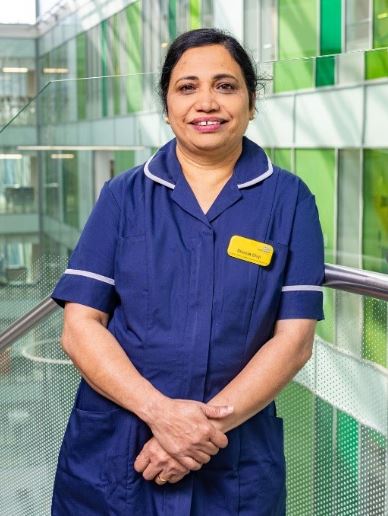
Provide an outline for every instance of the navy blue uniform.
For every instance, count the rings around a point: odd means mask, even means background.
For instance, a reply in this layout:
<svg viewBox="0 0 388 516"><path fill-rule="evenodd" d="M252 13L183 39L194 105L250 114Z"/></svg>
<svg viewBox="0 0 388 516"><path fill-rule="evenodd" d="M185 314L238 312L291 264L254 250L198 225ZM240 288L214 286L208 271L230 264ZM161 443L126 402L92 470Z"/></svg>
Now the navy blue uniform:
<svg viewBox="0 0 388 516"><path fill-rule="evenodd" d="M110 314L108 327L140 373L166 396L207 402L236 376L265 342L272 337L276 320L294 318L322 319L322 283L324 276L323 241L314 196L297 176L273 166L264 151L244 136L243 150L232 175L206 214L201 209L183 174L176 156L176 140L171 140L145 164L120 175L105 184L69 262L69 266L55 288L52 296L61 306L67 301L84 304ZM133 468L134 461L151 434L148 426L136 416L96 393L82 379L60 452L53 499L53 515L182 516L280 516L285 514L285 473L282 420L276 416L274 402L228 434L229 444L197 472L192 472L176 484L159 485L145 480ZM230 256L227 251L230 240L235 235L270 244L275 249L270 264L265 266Z"/></svg>

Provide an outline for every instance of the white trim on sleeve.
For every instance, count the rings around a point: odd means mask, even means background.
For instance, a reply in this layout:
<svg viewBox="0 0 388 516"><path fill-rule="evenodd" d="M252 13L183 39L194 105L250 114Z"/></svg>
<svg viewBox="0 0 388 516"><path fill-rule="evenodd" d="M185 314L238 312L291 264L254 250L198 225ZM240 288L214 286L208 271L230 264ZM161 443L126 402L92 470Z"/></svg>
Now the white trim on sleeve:
<svg viewBox="0 0 388 516"><path fill-rule="evenodd" d="M282 292L297 291L314 291L323 292L323 287L315 285L293 285L291 286L285 286L282 288Z"/></svg>
<svg viewBox="0 0 388 516"><path fill-rule="evenodd" d="M114 279L95 273L87 271L72 269L66 269L64 273L64 274L75 275L81 276L93 279L106 283L110 285L115 285L115 283Z"/></svg>

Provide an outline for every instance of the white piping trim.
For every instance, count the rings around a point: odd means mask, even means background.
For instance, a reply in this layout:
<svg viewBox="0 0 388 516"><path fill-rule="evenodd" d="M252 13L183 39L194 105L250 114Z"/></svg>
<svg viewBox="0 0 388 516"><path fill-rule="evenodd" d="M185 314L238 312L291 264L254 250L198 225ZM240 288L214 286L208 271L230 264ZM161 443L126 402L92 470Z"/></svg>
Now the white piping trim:
<svg viewBox="0 0 388 516"><path fill-rule="evenodd" d="M282 292L295 291L314 291L323 292L323 287L318 286L314 285L294 285L290 286L285 286L282 288Z"/></svg>
<svg viewBox="0 0 388 516"><path fill-rule="evenodd" d="M154 153L147 161L144 166L144 172L147 177L152 180L170 188L173 189L175 188L175 185L151 173L149 169L149 164L155 155Z"/></svg>
<svg viewBox="0 0 388 516"><path fill-rule="evenodd" d="M267 154L267 161L268 167L267 171L255 178L251 180L241 184L237 184L238 189L240 189L251 186L258 183L262 181L268 177L273 174L273 167L272 163L270 159ZM152 173L149 168L149 165L153 158L154 158L155 154L153 154L147 161L144 166L144 172L146 176L150 179L163 185L171 189L175 189L175 184L172 183L160 178Z"/></svg>
<svg viewBox="0 0 388 516"><path fill-rule="evenodd" d="M251 186L258 183L262 181L268 177L273 174L273 168L272 163L270 159L267 154L267 159L268 167L267 171L255 178L251 180L241 184L236 185L239 189Z"/></svg>
<svg viewBox="0 0 388 516"><path fill-rule="evenodd" d="M71 269L66 269L64 273L64 274L75 275L86 277L100 281L106 283L110 285L115 285L115 283L114 279L95 273L87 271Z"/></svg>

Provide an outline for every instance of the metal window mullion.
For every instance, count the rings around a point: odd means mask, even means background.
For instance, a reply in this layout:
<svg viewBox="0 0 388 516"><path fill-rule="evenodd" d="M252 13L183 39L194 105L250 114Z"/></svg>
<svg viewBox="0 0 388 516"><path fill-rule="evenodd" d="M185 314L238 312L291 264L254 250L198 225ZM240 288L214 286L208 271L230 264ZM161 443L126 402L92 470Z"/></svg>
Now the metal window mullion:
<svg viewBox="0 0 388 516"><path fill-rule="evenodd" d="M373 0L369 0L369 17L370 21L369 26L369 49L373 49L374 24L375 26L374 19Z"/></svg>

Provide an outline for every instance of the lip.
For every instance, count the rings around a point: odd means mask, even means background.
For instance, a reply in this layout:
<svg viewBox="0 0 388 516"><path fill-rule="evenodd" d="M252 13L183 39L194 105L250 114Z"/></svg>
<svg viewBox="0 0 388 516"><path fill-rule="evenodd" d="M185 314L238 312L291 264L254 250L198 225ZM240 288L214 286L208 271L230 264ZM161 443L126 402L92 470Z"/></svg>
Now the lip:
<svg viewBox="0 0 388 516"><path fill-rule="evenodd" d="M199 123L202 122L218 122L221 124L226 122L226 120L222 118L218 117L199 117L194 119L189 123L194 125Z"/></svg>
<svg viewBox="0 0 388 516"><path fill-rule="evenodd" d="M221 126L227 122L226 120L219 117L199 117L194 119L189 123L193 126L194 130L200 133L213 133L218 131L221 127ZM199 125L200 122L214 122L210 125Z"/></svg>

